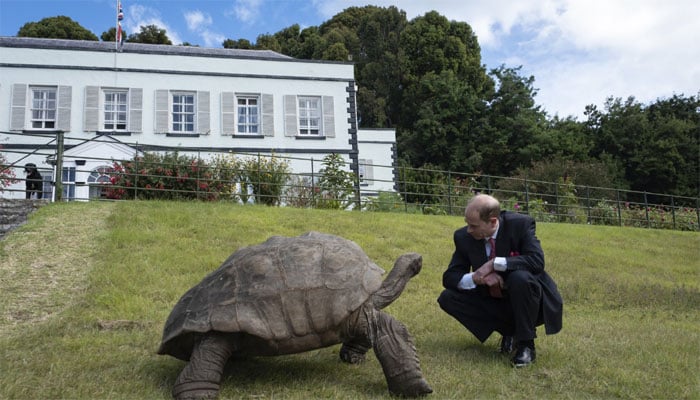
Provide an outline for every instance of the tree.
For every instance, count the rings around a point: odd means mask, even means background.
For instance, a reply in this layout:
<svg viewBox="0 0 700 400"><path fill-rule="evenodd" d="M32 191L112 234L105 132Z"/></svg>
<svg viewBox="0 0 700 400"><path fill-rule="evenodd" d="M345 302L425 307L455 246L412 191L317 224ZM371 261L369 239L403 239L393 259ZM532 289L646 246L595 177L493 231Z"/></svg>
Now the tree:
<svg viewBox="0 0 700 400"><path fill-rule="evenodd" d="M54 17L48 17L43 19L38 22L30 22L23 25L19 30L17 34L18 37L30 37L43 38L64 39L81 40L98 41L97 36L67 16L58 16Z"/></svg>
<svg viewBox="0 0 700 400"><path fill-rule="evenodd" d="M480 98L470 91L468 83L457 78L453 71L444 71L438 75L433 72L427 73L420 82L406 89L406 96L414 100L405 104L405 124L410 127L403 130L402 141L398 143L399 154L414 167L421 167L428 164L435 168L463 172L471 172L477 170L483 163L484 155L481 149L482 142L480 137L485 116L485 107Z"/></svg>
<svg viewBox="0 0 700 400"><path fill-rule="evenodd" d="M537 92L534 86L534 76L524 77L519 75L520 68L508 68L503 65L490 72L495 78L497 89L489 102L489 112L488 125L484 128L480 143L481 151L489 156L485 157L481 169L485 174L504 176L508 176L520 167L528 167L535 161L542 159L544 155L543 150L539 144L546 128L546 113L535 103L534 98Z"/></svg>
<svg viewBox="0 0 700 400"><path fill-rule="evenodd" d="M222 43L223 47L229 49L253 49L253 45L252 44L249 40L241 38L242 39L237 40L227 39Z"/></svg>
<svg viewBox="0 0 700 400"><path fill-rule="evenodd" d="M108 31L103 32L100 37L103 42L115 42L116 40L116 29L115 27L111 27ZM124 29L122 32L122 37L124 38L128 37L127 33Z"/></svg>
<svg viewBox="0 0 700 400"><path fill-rule="evenodd" d="M150 25L146 26L140 26L140 32L128 36L127 42L137 43L154 44L159 44L172 45L171 40L167 36L166 30L162 29L155 25Z"/></svg>

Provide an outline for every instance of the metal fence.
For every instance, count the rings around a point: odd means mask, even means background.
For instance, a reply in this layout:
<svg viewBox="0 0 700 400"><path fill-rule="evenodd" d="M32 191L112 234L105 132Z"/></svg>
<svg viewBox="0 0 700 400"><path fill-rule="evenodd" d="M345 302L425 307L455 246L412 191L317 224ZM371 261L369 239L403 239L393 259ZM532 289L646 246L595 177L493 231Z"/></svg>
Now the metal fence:
<svg viewBox="0 0 700 400"><path fill-rule="evenodd" d="M259 153L232 153L223 150L174 147L159 147L157 151L138 151L145 148L137 143L124 143L134 148L134 157L122 159L74 157L64 151L80 142L73 138L66 138L67 145L53 137L39 135L33 146L21 148L17 146L0 148L8 164L5 169L15 172L15 183L4 188L2 196L19 197L24 195L24 163L31 159L48 160L48 166L40 170L44 179L43 197L61 201L89 200L172 199L188 199L301 207L352 209L356 210L451 215L463 215L465 203L476 193L490 193L501 201L503 208L529 214L539 221L700 231L700 198L579 185L567 181L549 182L456 172L371 164L359 165L360 174L350 174L350 163L342 162L346 179L330 184L324 178L329 172L329 164L324 160ZM149 154L170 154L170 157L148 157ZM64 165L60 171L49 166Z"/></svg>

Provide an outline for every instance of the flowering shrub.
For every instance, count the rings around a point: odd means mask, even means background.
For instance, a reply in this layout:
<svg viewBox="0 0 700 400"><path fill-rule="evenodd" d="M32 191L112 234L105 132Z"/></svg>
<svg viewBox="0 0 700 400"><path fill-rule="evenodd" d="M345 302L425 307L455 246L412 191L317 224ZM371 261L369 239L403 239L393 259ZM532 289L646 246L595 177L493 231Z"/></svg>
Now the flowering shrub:
<svg viewBox="0 0 700 400"><path fill-rule="evenodd" d="M111 179L112 186L106 189L107 197L113 199L189 199L216 200L223 193L230 192L229 183L218 178L215 174L216 170L209 166L204 160L184 155L179 155L176 151L163 154L146 153L131 160L115 163Z"/></svg>
<svg viewBox="0 0 700 400"><path fill-rule="evenodd" d="M9 165L4 155L0 153L0 192L4 191L4 188L12 184L17 182L15 174L13 170Z"/></svg>

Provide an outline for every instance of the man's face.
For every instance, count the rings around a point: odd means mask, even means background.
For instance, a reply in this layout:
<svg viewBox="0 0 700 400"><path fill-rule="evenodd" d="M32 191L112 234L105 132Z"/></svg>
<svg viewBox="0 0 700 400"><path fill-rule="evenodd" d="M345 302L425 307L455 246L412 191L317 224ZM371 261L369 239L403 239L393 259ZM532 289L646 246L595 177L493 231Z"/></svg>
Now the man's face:
<svg viewBox="0 0 700 400"><path fill-rule="evenodd" d="M467 229L468 233L476 239L481 240L490 237L495 231L497 218L495 217L490 218L488 222L481 220L476 212L468 213L464 221L468 224Z"/></svg>

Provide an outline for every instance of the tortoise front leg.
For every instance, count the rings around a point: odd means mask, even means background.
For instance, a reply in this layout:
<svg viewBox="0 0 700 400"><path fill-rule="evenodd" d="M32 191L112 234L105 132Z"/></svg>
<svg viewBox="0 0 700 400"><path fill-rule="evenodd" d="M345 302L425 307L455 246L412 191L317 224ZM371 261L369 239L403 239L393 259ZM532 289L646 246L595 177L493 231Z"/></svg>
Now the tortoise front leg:
<svg viewBox="0 0 700 400"><path fill-rule="evenodd" d="M216 332L211 332L203 335L196 339L193 351L189 361L178 377L173 388L172 395L176 400L205 399L212 399L217 397L224 368L227 361L234 351L233 341L227 335Z"/></svg>
<svg viewBox="0 0 700 400"><path fill-rule="evenodd" d="M405 326L388 314L381 311L376 312L377 329L374 344L374 350L377 357L380 362L388 384L389 390L392 394L410 397L422 396L432 393L432 389L423 377L414 343Z"/></svg>

